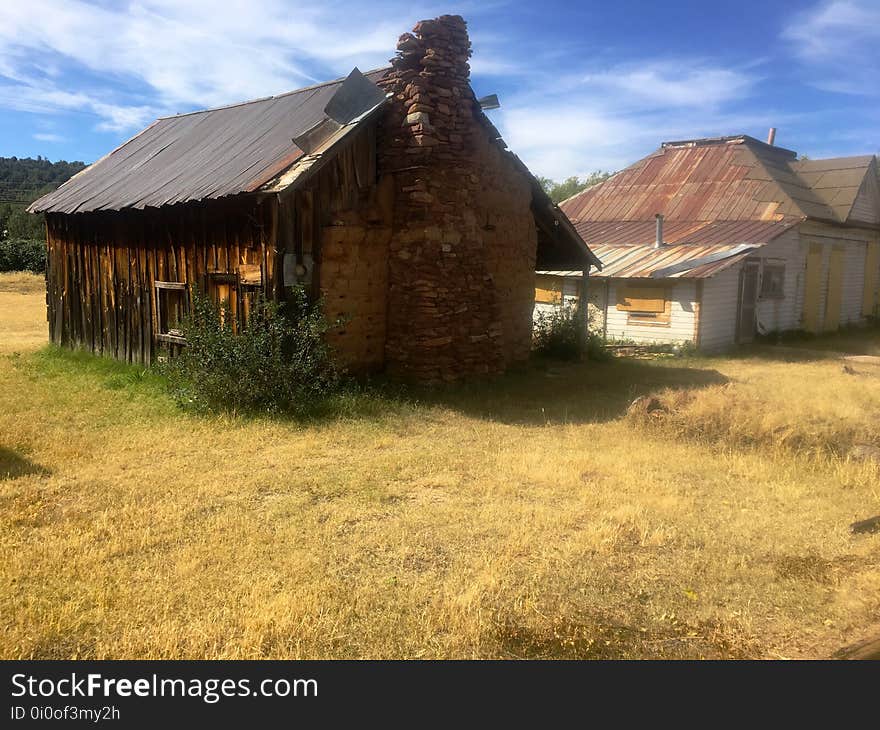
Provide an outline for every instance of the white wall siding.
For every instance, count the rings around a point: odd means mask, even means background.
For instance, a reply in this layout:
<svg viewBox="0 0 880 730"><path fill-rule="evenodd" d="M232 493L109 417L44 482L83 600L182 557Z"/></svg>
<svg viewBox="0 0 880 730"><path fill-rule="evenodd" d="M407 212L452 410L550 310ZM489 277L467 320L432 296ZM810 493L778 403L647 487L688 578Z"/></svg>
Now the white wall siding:
<svg viewBox="0 0 880 730"><path fill-rule="evenodd" d="M773 264L774 260L783 263L785 267L784 296L780 299L758 299L757 306L758 332L786 331L801 328L801 319L805 265L805 257L797 229L791 229L760 249L757 255L767 263Z"/></svg>
<svg viewBox="0 0 880 730"><path fill-rule="evenodd" d="M706 351L718 351L730 348L735 343L739 280L742 264L739 263L703 281L703 292L700 310L700 330L699 347Z"/></svg>
<svg viewBox="0 0 880 730"><path fill-rule="evenodd" d="M859 323L863 318L862 313L862 307L865 279L865 268L867 244L861 241L847 241L844 259L844 267L842 281L840 325Z"/></svg>
<svg viewBox="0 0 880 730"><path fill-rule="evenodd" d="M672 279L666 295L671 301L670 323L666 325L631 323L627 312L617 310L617 286L626 284L616 280L610 282L609 287L606 330L608 338L630 340L640 343L682 343L694 340L696 286L694 280Z"/></svg>
<svg viewBox="0 0 880 730"><path fill-rule="evenodd" d="M800 234L801 246L804 257L811 243L821 244L823 249L819 311L823 320L826 312L829 281L829 268L831 252L835 244L844 247L844 263L841 286L841 300L840 325L857 324L865 321L861 311L865 280L865 270L867 243L872 234L866 231L852 228L835 227L813 224ZM798 312L803 313L803 293Z"/></svg>
<svg viewBox="0 0 880 730"><path fill-rule="evenodd" d="M580 279L572 277L559 277L563 279L563 303L576 308L579 295ZM548 303L536 302L533 311L533 320L537 322L539 313L547 316L554 312L560 306ZM591 277L588 281L588 299L592 302L595 294L595 290L604 288L604 283L600 280Z"/></svg>

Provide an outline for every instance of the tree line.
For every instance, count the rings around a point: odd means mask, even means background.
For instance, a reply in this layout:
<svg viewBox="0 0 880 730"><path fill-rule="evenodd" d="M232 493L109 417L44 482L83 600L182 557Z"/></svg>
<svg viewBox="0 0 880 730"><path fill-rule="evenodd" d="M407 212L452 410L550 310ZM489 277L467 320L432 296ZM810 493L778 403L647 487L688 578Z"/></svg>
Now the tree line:
<svg viewBox="0 0 880 730"><path fill-rule="evenodd" d="M554 203L559 203L573 196L587 188L605 181L614 174L610 172L597 170L582 178L578 176L571 176L560 182L541 176L537 178L545 191Z"/></svg>
<svg viewBox="0 0 880 730"><path fill-rule="evenodd" d="M42 195L55 189L86 166L82 161L64 161L52 162L41 156L35 158L0 157L0 270L43 270L45 258L45 223L43 214L34 215L26 211L27 206Z"/></svg>

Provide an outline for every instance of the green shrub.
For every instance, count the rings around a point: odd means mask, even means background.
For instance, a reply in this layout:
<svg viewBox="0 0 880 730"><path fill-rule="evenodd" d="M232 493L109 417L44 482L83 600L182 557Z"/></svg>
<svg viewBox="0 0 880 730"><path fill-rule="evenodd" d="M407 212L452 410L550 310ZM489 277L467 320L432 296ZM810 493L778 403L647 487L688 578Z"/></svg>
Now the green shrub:
<svg viewBox="0 0 880 730"><path fill-rule="evenodd" d="M0 239L0 271L32 271L36 273L43 273L46 269L46 244L42 240L18 238L11 238L7 239Z"/></svg>
<svg viewBox="0 0 880 730"><path fill-rule="evenodd" d="M581 326L576 308L568 305L554 309L551 313L539 312L535 320L533 341L535 351L544 356L566 360L580 359L582 346L580 335ZM586 357L591 360L606 360L610 358L610 354L601 337L592 332L592 320L588 324L588 335L586 341Z"/></svg>
<svg viewBox="0 0 880 730"><path fill-rule="evenodd" d="M173 398L183 408L201 412L266 413L288 412L301 415L314 410L339 387L340 379L324 337L329 328L319 303L310 303L302 287L289 290L289 301L282 305L266 300L261 294L255 301L247 322L234 332L230 322L224 321L217 306L198 292L194 293L192 312L183 321L180 327L187 341L180 354L167 360L163 366Z"/></svg>

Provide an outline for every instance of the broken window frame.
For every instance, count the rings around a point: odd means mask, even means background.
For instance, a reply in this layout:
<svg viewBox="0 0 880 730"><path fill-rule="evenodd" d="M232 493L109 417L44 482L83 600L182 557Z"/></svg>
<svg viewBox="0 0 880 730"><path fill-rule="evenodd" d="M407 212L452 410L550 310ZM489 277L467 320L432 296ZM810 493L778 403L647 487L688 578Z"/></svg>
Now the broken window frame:
<svg viewBox="0 0 880 730"><path fill-rule="evenodd" d="M769 263L765 262L763 266L759 299L764 300L780 300L785 298L785 264L780 262Z"/></svg>
<svg viewBox="0 0 880 730"><path fill-rule="evenodd" d="M231 311L232 316L230 321L234 332L238 332L238 324L237 317L239 305L239 275L234 272L215 271L207 273L205 292L207 296L217 309L221 324L225 324ZM225 289L226 297L221 294Z"/></svg>
<svg viewBox="0 0 880 730"><path fill-rule="evenodd" d="M168 296L174 296L178 299L177 306L177 325L187 312L188 308L187 283L182 282L154 281L155 299L156 328L155 337L157 341L165 342L171 344L183 345L187 344L182 331L174 327L168 327L169 311Z"/></svg>

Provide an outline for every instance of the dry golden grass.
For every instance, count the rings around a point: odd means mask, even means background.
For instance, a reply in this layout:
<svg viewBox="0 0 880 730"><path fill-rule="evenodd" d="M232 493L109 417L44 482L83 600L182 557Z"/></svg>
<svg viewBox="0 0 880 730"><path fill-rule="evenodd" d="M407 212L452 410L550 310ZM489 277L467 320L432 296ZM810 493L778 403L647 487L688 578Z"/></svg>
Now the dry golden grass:
<svg viewBox="0 0 880 730"><path fill-rule="evenodd" d="M46 319L45 284L44 278L28 272L14 272L12 273L0 273L0 353L18 350L32 349L48 342Z"/></svg>
<svg viewBox="0 0 880 730"><path fill-rule="evenodd" d="M174 410L155 376L100 359L45 350L0 356L0 651L3 657L219 658L374 657L820 657L871 632L880 608L880 535L851 536L848 523L880 512L878 465L850 462L833 445L839 433L876 437L880 367L846 375L837 361L785 362L755 358L536 367L492 383L403 398L355 397L341 416L313 423L188 417ZM32 293L11 316L4 307L0 345L7 353L43 342L33 334L10 347L7 332L44 329L42 295ZM662 424L626 417L627 402L645 392L657 392L673 409Z"/></svg>

